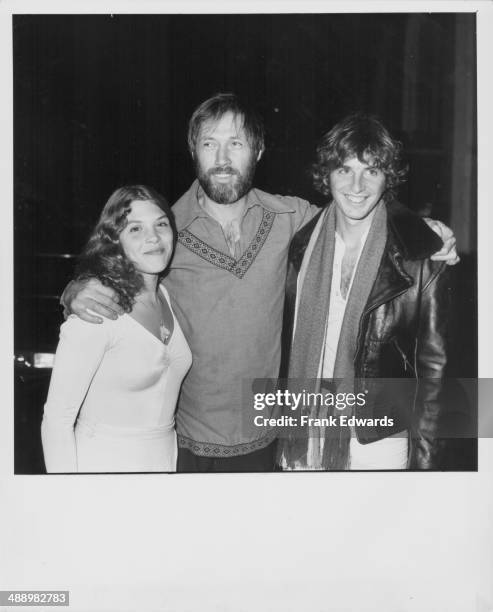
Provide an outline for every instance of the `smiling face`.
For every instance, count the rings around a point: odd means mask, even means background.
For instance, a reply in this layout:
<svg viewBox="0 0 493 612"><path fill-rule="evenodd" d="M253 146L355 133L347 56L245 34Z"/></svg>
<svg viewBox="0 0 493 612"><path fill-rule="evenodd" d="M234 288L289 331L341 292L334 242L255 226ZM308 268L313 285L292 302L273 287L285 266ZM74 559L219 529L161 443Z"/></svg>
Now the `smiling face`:
<svg viewBox="0 0 493 612"><path fill-rule="evenodd" d="M167 215L153 201L135 200L131 202L131 209L126 218L127 224L119 235L120 242L125 255L134 265L136 270L143 274L158 274L165 269L171 258L173 247L173 232Z"/></svg>
<svg viewBox="0 0 493 612"><path fill-rule="evenodd" d="M198 179L207 196L213 201L220 204L231 204L241 199L251 188L256 165L261 156L262 150L257 155L252 148L239 118L234 116L232 112L227 112L216 122L206 122L200 130L194 150L194 159Z"/></svg>
<svg viewBox="0 0 493 612"><path fill-rule="evenodd" d="M330 172L330 190L337 207L337 211L347 222L356 223L371 218L371 214L380 200L385 190L386 178L381 169L372 166L370 158L366 162L362 162L356 157L352 157L345 160L342 166Z"/></svg>

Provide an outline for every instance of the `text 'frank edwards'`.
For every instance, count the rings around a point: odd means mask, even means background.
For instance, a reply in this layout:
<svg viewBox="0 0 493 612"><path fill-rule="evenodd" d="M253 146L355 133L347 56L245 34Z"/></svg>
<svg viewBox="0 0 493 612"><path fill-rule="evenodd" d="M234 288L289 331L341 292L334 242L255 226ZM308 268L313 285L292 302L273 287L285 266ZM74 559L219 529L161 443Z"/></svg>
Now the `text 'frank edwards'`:
<svg viewBox="0 0 493 612"><path fill-rule="evenodd" d="M366 394L362 392L357 394L351 393L317 393L304 391L297 393L286 390L279 390L271 393L254 393L254 410L261 411L267 407L286 407L293 411L299 410L300 414L293 416L285 414L276 418L258 415L254 416L254 425L258 427L338 427L373 427L377 426L392 427L394 423L393 419L386 416L381 418L360 418L350 414L328 415L324 418L302 414L307 408L320 407L333 407L339 411L343 411L349 408L366 406Z"/></svg>

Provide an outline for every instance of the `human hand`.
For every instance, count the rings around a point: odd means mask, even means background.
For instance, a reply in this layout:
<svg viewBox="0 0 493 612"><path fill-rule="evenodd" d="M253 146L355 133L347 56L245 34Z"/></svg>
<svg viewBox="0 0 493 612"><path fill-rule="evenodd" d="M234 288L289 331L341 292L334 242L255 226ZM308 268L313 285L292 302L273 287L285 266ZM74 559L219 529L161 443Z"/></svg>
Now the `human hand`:
<svg viewBox="0 0 493 612"><path fill-rule="evenodd" d="M431 259L435 261L445 261L447 265L456 265L460 260L456 248L456 239L452 230L442 222L429 218L424 218L424 220L430 228L442 239L443 243L442 248L431 256Z"/></svg>
<svg viewBox="0 0 493 612"><path fill-rule="evenodd" d="M65 314L74 314L86 322L95 323L102 323L103 319L97 315L115 320L120 315L124 312L123 308L118 304L116 292L112 289L103 285L98 279L94 278L77 280L71 282L66 288L61 298L61 302L65 309Z"/></svg>

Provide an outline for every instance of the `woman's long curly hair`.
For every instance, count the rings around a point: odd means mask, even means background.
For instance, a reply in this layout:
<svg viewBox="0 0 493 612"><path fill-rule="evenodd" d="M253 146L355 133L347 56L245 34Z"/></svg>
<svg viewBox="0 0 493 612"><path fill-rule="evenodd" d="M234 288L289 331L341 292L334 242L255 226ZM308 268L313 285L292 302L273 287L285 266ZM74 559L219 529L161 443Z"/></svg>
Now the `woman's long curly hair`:
<svg viewBox="0 0 493 612"><path fill-rule="evenodd" d="M386 179L385 192L395 197L398 185L404 182L408 169L401 164L401 143L393 139L389 132L379 120L374 116L361 113L354 113L345 118L334 126L330 131L323 136L317 148L316 162L312 166L312 177L315 188L325 196L330 196L330 174L335 170L343 166L346 160L355 157L362 163L370 162L384 173Z"/></svg>
<svg viewBox="0 0 493 612"><path fill-rule="evenodd" d="M151 188L143 185L122 186L113 192L106 203L85 247L80 255L76 269L76 275L77 279L97 278L102 284L111 288L116 292L119 303L126 312L130 312L135 301L135 297L143 287L143 280L141 275L135 268L132 262L126 257L119 239L120 234L127 224L127 217L131 210L131 202L136 201L150 201L160 208L168 217L173 234L173 249L176 243L177 234L174 216L168 203L164 197ZM160 278L164 276L166 271L162 271Z"/></svg>

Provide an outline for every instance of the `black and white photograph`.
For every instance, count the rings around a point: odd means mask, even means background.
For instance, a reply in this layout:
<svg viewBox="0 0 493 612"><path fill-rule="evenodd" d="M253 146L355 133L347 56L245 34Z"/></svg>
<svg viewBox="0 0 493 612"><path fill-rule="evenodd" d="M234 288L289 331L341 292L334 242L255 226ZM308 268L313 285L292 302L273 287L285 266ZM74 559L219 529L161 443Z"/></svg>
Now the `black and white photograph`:
<svg viewBox="0 0 493 612"><path fill-rule="evenodd" d="M10 357L13 384L4 472L20 516L9 538L15 545L10 569L0 581L0 606L68 605L75 610L283 610L431 612L493 609L493 594L487 580L493 562L477 541L492 536L492 488L481 491L485 468L478 419L478 380L489 376L481 351L488 335L480 315L488 265L481 246L485 140L490 130L481 96L489 79L484 44L492 11L481 3L404 3L398 13L387 3L311 10L186 9L171 3L125 4L38 11L14 2L2 16L4 31L10 31L11 173L6 179L12 198ZM35 517L25 532L23 515Z"/></svg>
<svg viewBox="0 0 493 612"><path fill-rule="evenodd" d="M15 473L70 472L252 472L294 469L476 469L473 398L453 379L477 377L476 102L475 13L322 15L13 15L16 416ZM281 362L289 396L294 376L309 399L295 406L278 399L257 415L241 389L257 380L278 378ZM352 403L359 391L366 394L364 402ZM343 406L330 400L350 394ZM404 379L398 390L387 380ZM454 432L443 422L457 420Z"/></svg>

